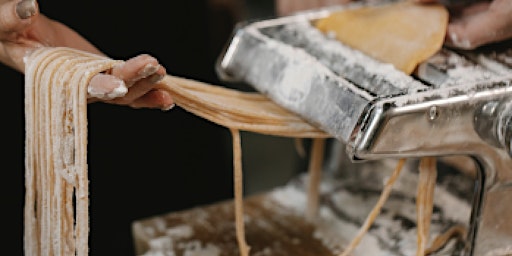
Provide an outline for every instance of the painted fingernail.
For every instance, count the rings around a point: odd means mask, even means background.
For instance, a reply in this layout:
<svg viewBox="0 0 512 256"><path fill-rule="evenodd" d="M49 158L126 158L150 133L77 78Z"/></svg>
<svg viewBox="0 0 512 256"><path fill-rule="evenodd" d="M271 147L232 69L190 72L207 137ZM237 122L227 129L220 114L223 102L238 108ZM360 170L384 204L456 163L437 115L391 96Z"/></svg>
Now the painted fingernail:
<svg viewBox="0 0 512 256"><path fill-rule="evenodd" d="M168 111L172 109L177 105L173 103L173 104L170 105L162 108L161 110L164 111Z"/></svg>
<svg viewBox="0 0 512 256"><path fill-rule="evenodd" d="M158 65L156 66L152 64L147 64L140 72L139 74L144 77L146 77L154 73L158 70L159 66Z"/></svg>
<svg viewBox="0 0 512 256"><path fill-rule="evenodd" d="M104 100L108 100L124 96L128 91L128 90L125 84L122 80L119 80L118 84L117 85L114 89L109 90L105 90L105 88L101 87L100 88L96 88L93 86L89 86L88 89L88 96Z"/></svg>
<svg viewBox="0 0 512 256"><path fill-rule="evenodd" d="M154 74L149 77L149 82L152 83L157 83L161 81L165 76L166 75L158 74Z"/></svg>
<svg viewBox="0 0 512 256"><path fill-rule="evenodd" d="M125 84L124 83L120 83L118 87L117 87L109 93L107 95L108 99L112 99L120 97L122 97L127 94L128 90Z"/></svg>
<svg viewBox="0 0 512 256"><path fill-rule="evenodd" d="M468 39L459 37L457 33L453 32L452 32L450 33L449 34L450 44L455 47L463 49L470 49L472 48L472 44L471 43Z"/></svg>
<svg viewBox="0 0 512 256"><path fill-rule="evenodd" d="M37 11L36 2L35 0L21 0L16 6L16 12L20 19L27 19L35 15Z"/></svg>

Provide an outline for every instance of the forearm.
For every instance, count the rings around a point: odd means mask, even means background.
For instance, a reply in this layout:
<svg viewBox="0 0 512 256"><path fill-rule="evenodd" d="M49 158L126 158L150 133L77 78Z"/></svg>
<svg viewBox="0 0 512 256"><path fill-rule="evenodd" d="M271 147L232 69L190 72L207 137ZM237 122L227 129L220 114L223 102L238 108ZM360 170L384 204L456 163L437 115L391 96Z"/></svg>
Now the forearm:
<svg viewBox="0 0 512 256"><path fill-rule="evenodd" d="M34 36L38 36L37 41L48 42L48 46L55 46L68 47L77 49L101 55L104 55L99 49L86 39L78 33L67 26L57 21L50 19L44 15L40 14L40 16L34 24L33 31Z"/></svg>
<svg viewBox="0 0 512 256"><path fill-rule="evenodd" d="M14 1L0 0L0 61L5 64L21 72L24 72L24 67L23 58L33 49L37 47L44 46L56 47L60 46L73 48L97 54L102 54L96 47L83 37L76 32L65 25L49 18L39 12L37 2L29 0L19 1Z"/></svg>

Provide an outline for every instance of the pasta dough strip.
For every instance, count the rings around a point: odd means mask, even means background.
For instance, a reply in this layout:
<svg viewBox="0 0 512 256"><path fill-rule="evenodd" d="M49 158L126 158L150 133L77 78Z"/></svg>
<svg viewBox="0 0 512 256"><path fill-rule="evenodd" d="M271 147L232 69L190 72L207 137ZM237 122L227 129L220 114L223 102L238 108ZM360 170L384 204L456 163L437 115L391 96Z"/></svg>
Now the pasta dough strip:
<svg viewBox="0 0 512 256"><path fill-rule="evenodd" d="M393 64L395 68L409 74L413 73L418 64L432 56L442 47L447 28L449 15L447 10L442 4L422 4L407 0L403 0L387 4L371 5L355 8L350 8L333 13L327 17L317 21L316 27L325 33L334 33L337 39L347 45L383 62Z"/></svg>
<svg viewBox="0 0 512 256"><path fill-rule="evenodd" d="M90 80L95 74L109 69L119 61L67 48L58 47L54 48L39 48L27 58L25 78L25 114L26 128L25 185L26 189L24 227L24 250L26 255L87 255L89 229L87 161L87 86Z"/></svg>
<svg viewBox="0 0 512 256"><path fill-rule="evenodd" d="M318 210L320 197L320 193L319 189L321 180L323 159L324 154L325 138L317 138L313 140L310 159L308 170L309 176L309 183L307 197L307 208L306 217L313 221L315 217L316 218Z"/></svg>
<svg viewBox="0 0 512 256"><path fill-rule="evenodd" d="M243 220L243 193L242 162L239 130L243 130L270 135L300 138L316 138L312 152L312 160L311 172L320 173L323 156L323 147L324 139L331 136L309 124L294 114L282 108L261 94L240 92L187 79L167 76L159 86L171 93L177 105L194 114L222 126L229 128L233 138L234 165L235 213L236 234L240 255L248 256L250 248L245 239L245 228ZM316 211L318 200L318 178L310 183L311 188L308 193L310 203L309 212Z"/></svg>
<svg viewBox="0 0 512 256"><path fill-rule="evenodd" d="M349 256L354 251L377 217L380 213L382 207L387 200L391 192L393 185L397 180L406 161L406 159L400 159L398 162L396 167L389 179L388 179L380 196L378 201L368 216L356 235L351 242L347 247L339 256Z"/></svg>
<svg viewBox="0 0 512 256"><path fill-rule="evenodd" d="M258 93L253 93L241 92L225 88L178 77L168 76L158 85L163 89L169 91L172 95L177 105L194 114L222 126L247 131L269 135L302 138L326 138L330 137L327 133L311 125L293 113L279 106L264 96Z"/></svg>
<svg viewBox="0 0 512 256"><path fill-rule="evenodd" d="M233 141L233 155L234 177L235 216L236 234L240 252L240 255L244 256L248 256L250 248L247 244L245 237L244 213L243 206L243 183L242 160L242 152L241 145L240 134L239 130L234 129L230 129L232 135Z"/></svg>
<svg viewBox="0 0 512 256"><path fill-rule="evenodd" d="M419 179L417 191L416 205L417 213L417 247L418 245L416 256L425 256L426 248L429 238L430 224L433 208L433 200L437 174L436 163L436 159L433 157L426 157L421 159L419 169Z"/></svg>
<svg viewBox="0 0 512 256"><path fill-rule="evenodd" d="M467 230L465 226L461 225L457 225L449 228L448 230L441 234L437 236L431 244L429 248L425 251L425 255L429 255L430 254L438 251L446 245L450 239L454 238L463 239L467 236Z"/></svg>

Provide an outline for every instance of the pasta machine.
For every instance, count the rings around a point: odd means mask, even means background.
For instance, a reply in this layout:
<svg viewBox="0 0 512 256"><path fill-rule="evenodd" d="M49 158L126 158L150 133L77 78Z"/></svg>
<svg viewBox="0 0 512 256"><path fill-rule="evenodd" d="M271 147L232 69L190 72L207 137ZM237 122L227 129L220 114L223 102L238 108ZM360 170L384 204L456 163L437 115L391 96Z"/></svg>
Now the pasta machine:
<svg viewBox="0 0 512 256"><path fill-rule="evenodd" d="M355 162L391 158L464 155L474 159L480 169L474 183L474 197L468 235L465 244L464 255L480 256L485 255L512 255L512 50L510 41L491 47L466 52L443 47L437 54L420 65L412 76L397 70L389 64L379 62L357 51L322 33L312 25L312 21L326 16L345 6L336 6L303 12L291 16L240 23L218 60L217 72L223 81L247 83L280 105L294 112L325 131L346 145L348 156Z"/></svg>

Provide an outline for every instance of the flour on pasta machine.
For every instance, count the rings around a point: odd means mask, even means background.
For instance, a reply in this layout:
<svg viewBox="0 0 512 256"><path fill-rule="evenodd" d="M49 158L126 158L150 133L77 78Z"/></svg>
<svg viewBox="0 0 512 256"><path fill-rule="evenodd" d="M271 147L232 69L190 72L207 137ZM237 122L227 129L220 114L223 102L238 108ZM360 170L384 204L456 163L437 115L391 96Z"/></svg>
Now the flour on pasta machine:
<svg viewBox="0 0 512 256"><path fill-rule="evenodd" d="M512 49L509 42L490 50L466 51L456 51L445 48L420 65L417 72L410 76L387 64L379 62L357 51L322 33L312 25L312 21L326 16L342 7L332 7L300 13L292 16L244 23L238 26L217 64L217 71L222 80L247 83L280 105L294 112L347 145L347 150L354 161L370 160L384 158L463 155L474 157L480 168L475 185L475 193L465 255L510 255L512 251L512 202L512 160L511 156L512 118Z"/></svg>

